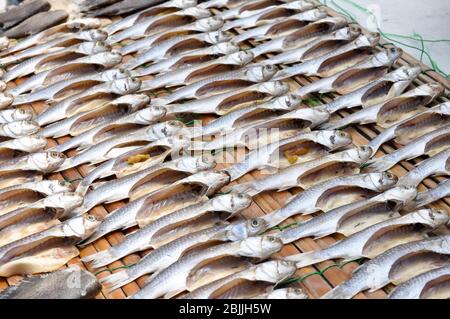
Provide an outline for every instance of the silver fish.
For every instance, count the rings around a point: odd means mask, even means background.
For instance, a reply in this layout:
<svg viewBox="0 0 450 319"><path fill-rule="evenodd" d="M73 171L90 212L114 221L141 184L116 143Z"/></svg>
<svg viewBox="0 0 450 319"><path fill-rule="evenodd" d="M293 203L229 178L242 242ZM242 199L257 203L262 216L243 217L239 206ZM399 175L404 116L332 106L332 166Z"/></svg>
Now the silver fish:
<svg viewBox="0 0 450 319"><path fill-rule="evenodd" d="M178 224L184 222L194 219L209 212L218 211L229 213L231 217L247 207L251 204L251 198L243 195L233 195L227 195L219 196L208 201L190 206L159 218L152 223L127 236L127 238L118 245L114 246L109 249L84 258L84 261L92 262L93 268L98 268L110 263L134 252L144 250L150 248L156 248L157 237L162 235Z"/></svg>
<svg viewBox="0 0 450 319"><path fill-rule="evenodd" d="M57 170L60 171L65 170L82 164L89 163L94 164L103 162L111 158L116 157L129 151L138 148L137 142L152 142L157 140L162 137L166 137L176 134L180 129L184 127L180 121L170 121L166 123L160 123L154 126L144 127L126 135L122 135L105 140L66 160L65 163Z"/></svg>
<svg viewBox="0 0 450 319"><path fill-rule="evenodd" d="M0 123L3 124L9 123L17 121L29 121L33 119L35 115L33 111L30 109L25 109L15 108L13 109L7 109L0 111Z"/></svg>
<svg viewBox="0 0 450 319"><path fill-rule="evenodd" d="M323 299L350 299L359 292L369 289L370 293L390 283L399 284L427 271L447 265L450 252L450 236L439 236L400 245L386 251L382 254L369 261L366 262L354 271L351 278L345 282L339 285L321 297Z"/></svg>
<svg viewBox="0 0 450 319"><path fill-rule="evenodd" d="M450 179L447 179L442 182L438 184L435 188L419 193L413 201L406 206L406 210L412 210L420 208L436 201L450 196Z"/></svg>
<svg viewBox="0 0 450 319"><path fill-rule="evenodd" d="M23 152L32 153L43 150L47 145L47 140L39 135L28 135L27 135L13 139L8 140L0 143L0 153L2 157L9 151L13 150L14 151L19 151Z"/></svg>
<svg viewBox="0 0 450 319"><path fill-rule="evenodd" d="M8 37L2 36L0 38L0 50L4 50L8 48L10 44L10 39L9 41Z"/></svg>
<svg viewBox="0 0 450 319"><path fill-rule="evenodd" d="M423 209L398 217L383 221L362 230L321 250L303 253L287 256L285 260L296 262L297 267L300 268L331 259L343 258L346 260L351 260L363 257L371 259L381 254L387 250L398 245L426 238L426 233L416 232L412 232L412 227L419 225L424 227L429 231L446 224L449 220L448 213L429 209Z"/></svg>
<svg viewBox="0 0 450 319"><path fill-rule="evenodd" d="M114 44L122 41L126 39L130 39L134 40L153 35L158 32L164 32L172 27L174 28L183 26L196 20L210 17L213 14L209 10L196 7L191 7L166 15L151 16L143 18L136 24L118 33L109 36L107 40L108 44Z"/></svg>
<svg viewBox="0 0 450 319"><path fill-rule="evenodd" d="M401 49L394 47L377 53L360 63L354 66L340 72L330 77L319 79L298 89L295 94L303 97L310 93L316 92L323 93L336 92L342 95L348 94L387 74L390 68L400 57L404 53Z"/></svg>
<svg viewBox="0 0 450 319"><path fill-rule="evenodd" d="M242 86L254 83L267 82L276 73L277 69L276 67L271 65L263 66L249 66L235 71L231 71L196 82L179 89L169 95L152 101L154 105L163 105L186 99L198 99L221 93L231 90L241 88Z"/></svg>
<svg viewBox="0 0 450 319"><path fill-rule="evenodd" d="M6 82L34 73L38 73L49 70L53 68L71 61L72 60L80 57L105 52L111 48L98 41L96 42L84 42L66 48L62 48L46 54L29 59L9 69L2 79Z"/></svg>
<svg viewBox="0 0 450 319"><path fill-rule="evenodd" d="M34 170L39 171L44 173L48 173L54 171L63 164L66 159L65 155L58 152L51 151L47 152L43 152L33 153L19 157L8 160L4 160L0 165L0 171L15 170Z"/></svg>
<svg viewBox="0 0 450 319"><path fill-rule="evenodd" d="M358 29L352 26L347 27L347 22L345 18L339 17L330 17L313 22L293 32L283 36L272 39L260 44L255 47L250 49L255 56L259 56L268 53L278 53L283 52L308 45L313 42L318 43L324 38L329 38L331 33L336 32L345 32L350 31L354 32ZM337 31L343 28L345 28L341 31Z"/></svg>
<svg viewBox="0 0 450 319"><path fill-rule="evenodd" d="M93 169L83 179L78 188L79 192L84 193L91 184L97 179L114 175L119 178L135 173L153 166L162 163L167 157L182 153L184 148L187 148L190 144L190 140L182 136L175 135L157 140L144 146L125 153L117 157L111 159Z"/></svg>
<svg viewBox="0 0 450 319"><path fill-rule="evenodd" d="M409 185L416 186L420 183L426 178L433 175L450 175L450 149L447 149L422 162L413 169L399 179L398 185Z"/></svg>
<svg viewBox="0 0 450 319"><path fill-rule="evenodd" d="M232 20L238 18L247 16L259 11L260 10L268 7L274 4L274 2L269 0L256 0L251 2L239 0L215 0L211 1L206 1L198 5L199 7L206 8L226 8L226 10L216 13L225 20Z"/></svg>
<svg viewBox="0 0 450 319"><path fill-rule="evenodd" d="M148 105L151 99L147 96L142 94L133 94L131 95L125 95L113 100L105 105L93 110L80 113L66 119L48 125L40 131L39 135L47 137L60 137L68 134L73 136L77 136L91 129L104 124L110 123L136 112ZM153 111L153 114L157 115L159 111L159 107L149 107L149 112Z"/></svg>
<svg viewBox="0 0 450 319"><path fill-rule="evenodd" d="M436 130L418 137L401 148L391 153L375 159L367 163L370 171L383 171L392 167L403 160L409 160L425 154L431 156L435 155L437 153L450 147L449 140L450 128L450 124Z"/></svg>
<svg viewBox="0 0 450 319"><path fill-rule="evenodd" d="M103 69L107 69L120 63L122 59L121 55L116 52L104 52L83 57L74 60L54 69L42 72L31 77L7 92L15 96L14 105L24 104L46 99L54 101L77 93L78 86L82 87L83 82L88 85L92 85L125 77L130 76L129 72L122 69L113 69L100 72ZM30 91L29 94L22 94ZM64 92L65 88L68 91Z"/></svg>
<svg viewBox="0 0 450 319"><path fill-rule="evenodd" d="M207 77L212 76L211 71L218 67L220 70L225 68L232 70L243 66L251 62L253 58L253 54L244 51L240 51L219 58L215 60L210 61L189 67L184 68L171 71L156 76L152 79L143 81L140 90L140 92L146 91L169 86L186 85Z"/></svg>
<svg viewBox="0 0 450 319"><path fill-rule="evenodd" d="M62 144L57 145L53 149L57 151L65 151L72 148L77 148L81 150L94 145L119 134L127 134L135 131L141 127L146 125L154 124L154 129L155 135L157 139L165 137L165 129L172 133L172 127L176 127L179 123L167 122L153 124L165 116L166 112L164 108L158 107L148 107L117 119L112 122L96 126L82 133ZM116 100L117 103L130 103L126 101L127 94L125 95ZM119 101L122 97L123 101Z"/></svg>
<svg viewBox="0 0 450 319"><path fill-rule="evenodd" d="M263 24L270 23L272 19L280 20L290 15L300 12L302 12L313 9L318 4L308 1L293 1L277 5L269 6L269 7L258 10L253 11L251 15L247 15L226 23L223 28L223 30L229 30L235 28L247 29L259 26Z"/></svg>
<svg viewBox="0 0 450 319"><path fill-rule="evenodd" d="M411 67L403 66L368 84L348 94L338 98L322 107L331 113L333 113L342 109L360 106L366 107L377 104L397 96L401 94L420 73L420 66L415 66Z"/></svg>
<svg viewBox="0 0 450 319"><path fill-rule="evenodd" d="M266 169L273 170L286 167L292 164L292 158L299 160L305 161L316 158L327 153L329 151L335 150L349 145L352 141L350 135L344 132L338 131L315 131L311 132L301 133L296 136L289 138L267 145L248 153L243 160L226 169L230 175L232 181L255 169ZM295 154L302 154L302 156L298 156Z"/></svg>
<svg viewBox="0 0 450 319"><path fill-rule="evenodd" d="M283 300L290 299L308 299L308 295L301 289L299 288L295 288L290 287L286 288L272 289L270 291L260 294L254 297L253 299L285 299Z"/></svg>
<svg viewBox="0 0 450 319"><path fill-rule="evenodd" d="M132 296L132 299L151 298L157 298L162 296L169 298L178 294L186 289L190 291L196 288L200 283L196 284L195 280L202 268L207 266L201 262L209 261L209 263L225 256L241 256L257 258L266 258L281 249L282 245L280 241L270 236L264 236L260 237L251 237L240 241L218 245L188 255L152 277L152 280L137 293ZM203 284L206 284L212 280L221 278L229 274L231 270L218 272L211 278L205 277L196 279Z"/></svg>
<svg viewBox="0 0 450 319"><path fill-rule="evenodd" d="M353 148L336 153L333 153L317 159L290 166L278 172L251 182L237 184L230 189L233 192L244 193L253 196L265 191L274 190L280 191L295 187L299 187L306 189L318 183L336 177L360 173L360 166L367 161L372 153L369 147L363 146L359 148Z"/></svg>
<svg viewBox="0 0 450 319"><path fill-rule="evenodd" d="M282 18L271 23L258 27L250 29L240 34L233 38L234 43L239 43L251 39L259 41L277 38L291 33L303 27L307 26L309 22L316 22L327 17L326 12L320 9L313 9L308 11L298 13L287 18Z"/></svg>
<svg viewBox="0 0 450 319"><path fill-rule="evenodd" d="M16 64L27 59L29 59L58 50L62 47L65 47L86 41L89 42L102 41L107 38L106 32L96 29L84 31L74 33L64 34L51 40L45 41L45 37L34 46L28 47L26 43L23 47L23 51L19 52L18 51L22 50L22 46L25 41L19 43L10 51L17 50L16 52L11 52L9 56L3 56L2 52L0 52L0 63L3 65L7 65Z"/></svg>
<svg viewBox="0 0 450 319"><path fill-rule="evenodd" d="M7 93L0 93L0 110L5 109L12 105L14 98L11 94Z"/></svg>
<svg viewBox="0 0 450 319"><path fill-rule="evenodd" d="M388 190L381 194L368 199L344 205L300 223L275 235L282 240L285 244L290 243L302 238L309 237L319 238L336 233L344 234L347 237L376 223L400 216L398 211L413 200L418 191L413 187L399 186Z"/></svg>
<svg viewBox="0 0 450 319"><path fill-rule="evenodd" d="M396 287L388 296L389 299L448 299L450 295L448 292L448 278L450 275L450 266L445 266L421 274L412 278Z"/></svg>
<svg viewBox="0 0 450 319"><path fill-rule="evenodd" d="M397 124L387 128L371 141L369 144L375 154L381 145L390 140L395 139L396 142L402 145L406 145L414 139L424 134L429 133L446 124L448 121L450 114L450 102L446 102L432 107L416 115L402 121Z"/></svg>
<svg viewBox="0 0 450 319"><path fill-rule="evenodd" d="M142 170L136 173L128 175L110 182L105 182L92 190L87 192L82 206L77 211L78 214L85 212L100 204L113 202L128 198L133 200L147 194L158 190L190 175L205 170L213 169L216 164L213 160L207 157L181 157L181 158Z"/></svg>
<svg viewBox="0 0 450 319"><path fill-rule="evenodd" d="M216 48L221 48L216 45L222 43L225 41L231 40L231 36L228 34L221 31L215 31L215 32L184 35L170 38L164 41L158 43L158 45L143 51L139 51L136 57L124 63L124 67L131 70L151 61L160 61L166 58L187 56L191 55L193 56L201 54L206 54L210 51L206 50L208 44L214 44ZM215 50L214 49L210 50L213 55ZM215 54L219 54L225 51L219 51ZM225 43L232 44L231 42L227 42ZM226 51L231 51L230 49ZM228 54L233 52L228 52Z"/></svg>
<svg viewBox="0 0 450 319"><path fill-rule="evenodd" d="M395 175L388 173L370 173L368 174L362 174L340 177L322 182L294 196L288 201L286 205L271 213L264 216L270 227L277 225L286 219L299 214L305 215L314 213L321 210L325 212L346 204L352 203L357 200L361 199L361 194L364 190L373 193L380 193L394 186L398 179Z"/></svg>
<svg viewBox="0 0 450 319"><path fill-rule="evenodd" d="M68 117L82 111L81 103L102 95L108 94L123 95L136 92L141 87L141 81L136 78L128 78L124 78L102 83L89 88L86 90L65 99L49 107L36 118L37 123L42 126Z"/></svg>
<svg viewBox="0 0 450 319"><path fill-rule="evenodd" d="M230 128L220 136L216 137L213 141L201 143L199 150L212 150L235 147L235 146L248 148L250 151L296 135L304 131L308 131L329 119L329 113L319 110L311 108L301 108L272 119L265 120L239 129ZM194 144L193 149L197 150Z"/></svg>
<svg viewBox="0 0 450 319"><path fill-rule="evenodd" d="M52 271L59 268L72 258L78 255L78 251L73 245L82 240L91 234L100 221L91 215L85 215L70 219L41 232L28 236L0 247L0 274L3 276L10 276L14 274L29 274ZM68 252L62 250L60 256L54 253L54 249L64 249L64 247L71 247ZM51 254L48 256L45 255L46 252Z"/></svg>
<svg viewBox="0 0 450 319"><path fill-rule="evenodd" d="M321 129L333 129L342 128L352 124L362 124L375 123L381 127L385 128L395 124L401 121L426 110L426 106L430 103L439 95L443 92L444 88L441 84L428 83L420 86L399 96L382 103L370 106L336 121L326 123L320 126Z"/></svg>
<svg viewBox="0 0 450 319"><path fill-rule="evenodd" d="M346 27L329 34L326 34L307 44L278 54L262 61L263 64L289 64L306 61L317 58L323 55L340 48L340 46L356 39L360 35L361 31L358 27ZM259 52L261 52L257 47L252 50Z"/></svg>
<svg viewBox="0 0 450 319"><path fill-rule="evenodd" d="M65 181L51 180L45 180L41 179L24 183L4 188L0 190L1 197L6 195L4 194L13 193L17 191L27 190L43 194L48 196L54 194L73 191L73 187L70 183Z"/></svg>
<svg viewBox="0 0 450 319"><path fill-rule="evenodd" d="M3 29L8 29L18 24L28 18L40 12L44 12L49 11L51 6L49 2L42 0L36 0L23 3L19 3L15 6L9 6L4 10L0 13L0 22Z"/></svg>
<svg viewBox="0 0 450 319"><path fill-rule="evenodd" d="M266 102L242 108L229 112L201 127L201 131L197 135L206 136L218 133L222 134L232 128L238 128L243 127L268 119L276 117L298 108L301 104L302 100L294 95L281 95L283 96L276 97Z"/></svg>
<svg viewBox="0 0 450 319"><path fill-rule="evenodd" d="M109 36L110 35L131 27L143 20L147 18L152 16L156 16L164 13L171 9L184 9L198 5L197 4L197 0L170 0L155 6L152 6L136 13L123 18L104 27L103 30L107 32Z"/></svg>
<svg viewBox="0 0 450 319"><path fill-rule="evenodd" d="M276 97L288 93L289 89L289 85L280 81L270 81L268 82L257 83L244 88L207 97L197 100L180 104L171 104L165 105L168 114L183 113L205 114L214 113L220 115L222 115L234 110L245 106L253 102L262 102L270 100L272 97Z"/></svg>
<svg viewBox="0 0 450 319"><path fill-rule="evenodd" d="M112 291L148 273L156 273L166 268L188 253L198 245L207 243L213 240L226 241L235 241L244 239L258 234L265 228L264 223L261 219L256 218L244 221L237 221L231 224L224 222L207 229L188 234L161 246L155 249L144 257L136 264L123 271L113 274L102 279L102 284L106 286L108 291Z"/></svg>
<svg viewBox="0 0 450 319"><path fill-rule="evenodd" d="M294 76L303 74L310 76L328 77L357 64L370 55L371 48L377 45L380 39L380 35L377 33L373 33L368 35L362 35L351 42L342 46L337 49L315 59L309 60L302 63L295 64L279 71L274 77L276 80L285 79ZM283 63L290 62L296 62L288 54L277 61Z"/></svg>
<svg viewBox="0 0 450 319"><path fill-rule="evenodd" d="M183 299L221 299L230 294L232 294L234 299L237 297L233 295L233 290L238 290L240 285L250 282L264 282L270 284L277 284L291 277L297 270L295 263L284 260L272 260L252 266L246 269L196 289L183 297ZM252 295L245 295L245 297L252 297Z"/></svg>
<svg viewBox="0 0 450 319"><path fill-rule="evenodd" d="M223 24L223 20L218 18L214 16L215 17L211 17L197 20L191 23L171 29L149 36L143 38L135 41L121 48L119 51L122 55L130 54L138 51L147 49L162 41L166 40L172 37L179 36L180 33L203 33L207 32L216 31L220 29Z"/></svg>
<svg viewBox="0 0 450 319"><path fill-rule="evenodd" d="M36 122L31 120L32 121L18 121L2 124L0 124L0 137L16 138L29 135L34 134L38 132L40 128Z"/></svg>
<svg viewBox="0 0 450 319"><path fill-rule="evenodd" d="M20 281L17 285L11 286L4 290L0 294L0 299L89 299L93 298L99 294L102 288L95 276L88 271L79 269L80 268L72 266L66 269L60 270L47 274L28 277ZM80 285L73 285L74 281Z"/></svg>

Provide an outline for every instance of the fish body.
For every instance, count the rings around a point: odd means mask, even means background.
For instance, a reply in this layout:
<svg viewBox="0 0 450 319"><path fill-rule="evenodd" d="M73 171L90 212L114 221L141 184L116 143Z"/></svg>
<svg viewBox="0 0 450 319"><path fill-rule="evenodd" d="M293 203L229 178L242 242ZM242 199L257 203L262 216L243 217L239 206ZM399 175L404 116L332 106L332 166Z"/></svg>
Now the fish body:
<svg viewBox="0 0 450 319"><path fill-rule="evenodd" d="M34 121L22 120L24 121L18 121L2 124L0 124L0 136L3 137L13 138L17 138L37 133L40 128L38 124Z"/></svg>
<svg viewBox="0 0 450 319"><path fill-rule="evenodd" d="M14 6L9 8L5 11L0 14L0 22L2 29L8 29L19 23L23 21L29 17L40 12L45 12L49 10L51 6L50 3L44 0L33 0L35 1L30 1L26 3L23 3L18 6Z"/></svg>
<svg viewBox="0 0 450 319"><path fill-rule="evenodd" d="M0 143L0 154L2 157L12 150L15 151L30 153L41 151L47 146L47 140L39 135L26 135L24 136L8 140Z"/></svg>
<svg viewBox="0 0 450 319"><path fill-rule="evenodd" d="M157 5L163 2L162 0L130 0L124 1L114 2L107 6L95 11L93 14L95 16L112 16L119 15L135 11ZM172 1L167 1L170 2Z"/></svg>
<svg viewBox="0 0 450 319"><path fill-rule="evenodd" d="M0 111L0 124L4 124L13 122L18 121L29 121L33 119L35 115L33 111L29 109L22 109L16 108L14 109L7 109Z"/></svg>
<svg viewBox="0 0 450 319"><path fill-rule="evenodd" d="M312 187L296 195L289 200L286 205L271 213L263 217L270 226L275 226L286 219L294 216L298 214L304 215L313 213L321 210L326 212L337 207L356 201L353 196L355 188L369 190L378 193L383 192L395 185L398 179L396 176L389 173L368 173L334 178L315 185ZM348 194L340 196L335 191L345 193L345 189L349 190ZM361 198L357 197L357 200Z"/></svg>
<svg viewBox="0 0 450 319"><path fill-rule="evenodd" d="M63 164L66 159L65 155L61 153L52 151L46 152L40 152L28 154L20 157L14 158L10 160L4 160L0 165L0 171L27 170L34 170L39 171L44 173L48 173L53 171Z"/></svg>
<svg viewBox="0 0 450 319"><path fill-rule="evenodd" d="M419 193L413 201L407 205L406 209L411 210L417 209L436 201L450 196L450 180L448 178L442 182L438 184L435 188Z"/></svg>

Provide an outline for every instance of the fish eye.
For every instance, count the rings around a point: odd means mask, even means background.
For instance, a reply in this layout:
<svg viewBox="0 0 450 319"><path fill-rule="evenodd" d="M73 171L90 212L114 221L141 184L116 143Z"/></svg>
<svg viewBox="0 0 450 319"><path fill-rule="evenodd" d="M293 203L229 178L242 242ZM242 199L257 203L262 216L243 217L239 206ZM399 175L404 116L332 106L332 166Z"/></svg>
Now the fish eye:
<svg viewBox="0 0 450 319"><path fill-rule="evenodd" d="M259 221L255 219L253 220L252 220L251 224L254 228L255 227L259 226Z"/></svg>
<svg viewBox="0 0 450 319"><path fill-rule="evenodd" d="M91 215L87 215L87 220L93 222L97 220L95 216Z"/></svg>
<svg viewBox="0 0 450 319"><path fill-rule="evenodd" d="M59 185L62 186L66 186L66 182L64 181L59 181Z"/></svg>
<svg viewBox="0 0 450 319"><path fill-rule="evenodd" d="M341 137L346 137L346 133L341 131L338 131L338 135Z"/></svg>
<svg viewBox="0 0 450 319"><path fill-rule="evenodd" d="M271 242L275 242L276 239L274 238L276 237L270 236L269 237L269 241Z"/></svg>

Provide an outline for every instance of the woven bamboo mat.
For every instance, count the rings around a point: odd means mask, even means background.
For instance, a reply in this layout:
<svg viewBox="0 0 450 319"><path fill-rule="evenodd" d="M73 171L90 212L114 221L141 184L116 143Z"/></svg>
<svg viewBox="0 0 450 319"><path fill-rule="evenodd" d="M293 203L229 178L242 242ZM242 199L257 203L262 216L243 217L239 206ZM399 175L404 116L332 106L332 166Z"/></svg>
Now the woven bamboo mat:
<svg viewBox="0 0 450 319"><path fill-rule="evenodd" d="M291 286L300 286L312 298L317 298L350 277L351 273L358 265L356 261L341 265L331 261L326 261L316 265L299 269L296 276L305 276L306 278L300 282L292 283ZM281 207L292 194L289 190L280 192L268 192L255 196L252 205L241 214L245 217L250 218L267 214ZM342 238L342 235L334 235L315 240L308 238L301 239L292 244L286 245L276 256L282 256L324 248ZM121 271L116 268L135 263L148 252L132 254L113 263L101 272L92 269L81 262L79 257L72 259L68 264L75 264L97 274L98 279L107 276L110 272ZM109 234L84 248L80 249L80 258L89 254L106 249L119 243L127 232L118 231ZM375 124L346 128L346 131L351 134L355 145L365 145L383 130ZM420 75L407 90L431 82L438 82L446 87L445 97L441 97L435 100L432 105L448 101L447 97L450 89L450 81L433 71L427 71ZM125 298L137 292L144 285L147 275L109 294L103 291L96 298L118 299ZM49 176L50 179L58 179L75 180L86 175L89 170L87 164L82 166ZM425 158L418 158L411 161L402 161L389 171L400 177ZM125 202L116 202L111 204L94 207L90 212L96 215L102 217L125 204ZM317 78L299 76L286 81L293 91ZM388 286L383 289L370 293L360 293L354 298L384 298L392 287ZM419 185L418 190L422 191L435 187L443 178L432 177L428 178ZM397 68L404 65L421 64L405 52L394 67ZM398 149L399 145L394 142L390 142L383 145L376 155L377 157ZM21 276L13 276L8 278L0 278L0 290L19 281ZM450 212L450 197L429 206ZM261 172L252 172L240 178L237 182L246 182L254 180L260 176ZM49 147L67 141L70 137L64 137L49 141ZM38 113L44 108L44 102L29 104ZM311 217L299 216L294 218L286 220L283 224L290 224L295 221L304 220ZM343 117L355 111L345 110L333 115ZM225 154L230 158L237 155L242 155L243 150L234 150L235 154L231 153ZM338 95L328 94L322 100L329 102ZM340 14L326 7L326 9L330 16L336 16ZM200 119L205 123L215 117L205 116ZM241 48L254 46L253 42L247 42ZM72 150L66 154L72 157L76 152ZM219 164L215 169L222 169L226 164ZM429 70L428 66L422 64L423 70ZM450 228L442 231L450 233ZM24 79L20 79L15 83L20 83ZM381 46L390 45L382 42ZM321 269L326 271L318 273ZM234 31L240 33L239 29ZM316 273L310 276L305 275Z"/></svg>

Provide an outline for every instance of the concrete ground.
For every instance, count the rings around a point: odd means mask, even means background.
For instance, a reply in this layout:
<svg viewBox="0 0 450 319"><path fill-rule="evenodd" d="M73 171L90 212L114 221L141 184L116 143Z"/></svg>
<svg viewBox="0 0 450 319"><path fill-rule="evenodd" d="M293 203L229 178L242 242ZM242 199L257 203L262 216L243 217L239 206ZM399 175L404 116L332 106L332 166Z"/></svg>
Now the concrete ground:
<svg viewBox="0 0 450 319"><path fill-rule="evenodd" d="M425 39L435 40L446 39L449 41L438 43L430 43L426 42L425 46L434 60L445 73L450 74L450 1L448 0L398 0L394 1L390 0L354 0L352 1L372 11L377 18L380 29L386 33L392 33L411 36L415 33L419 34ZM359 10L344 0L334 0L334 2L352 14L360 24L374 31L376 30L376 25L370 17L365 13ZM391 38L419 48L421 47L421 42L395 37ZM399 45L403 49L418 59L420 59L421 53L419 50L409 48ZM320 0L334 9L339 10L331 1ZM428 58L424 55L423 60L427 65L431 64Z"/></svg>

